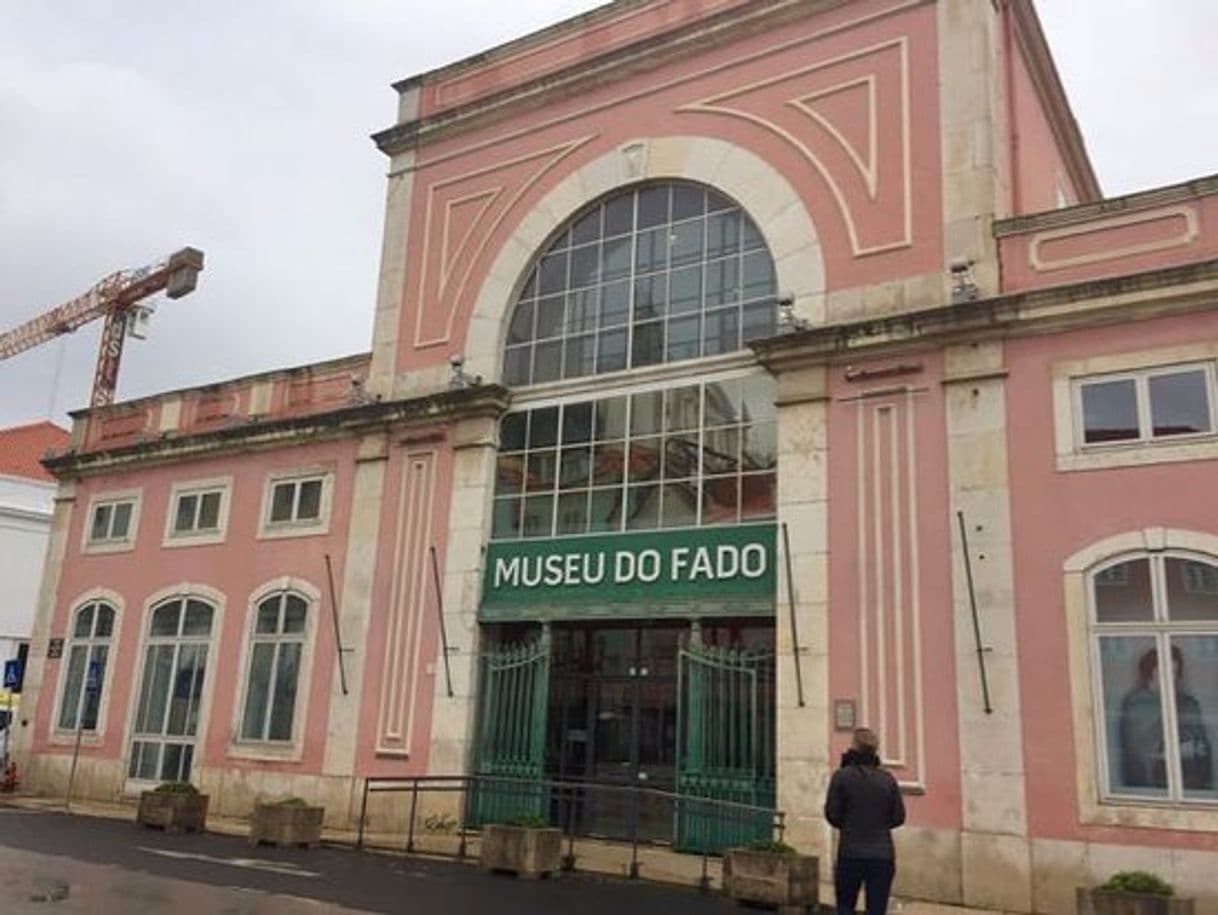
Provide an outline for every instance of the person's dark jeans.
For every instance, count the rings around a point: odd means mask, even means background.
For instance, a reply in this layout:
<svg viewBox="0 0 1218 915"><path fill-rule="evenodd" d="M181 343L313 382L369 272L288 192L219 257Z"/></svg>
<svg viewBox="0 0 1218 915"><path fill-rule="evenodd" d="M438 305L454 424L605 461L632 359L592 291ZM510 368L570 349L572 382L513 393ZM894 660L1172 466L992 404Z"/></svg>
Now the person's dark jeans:
<svg viewBox="0 0 1218 915"><path fill-rule="evenodd" d="M891 859L838 858L835 869L836 915L853 915L860 889L866 887L866 915L885 915L891 888L895 873L895 861Z"/></svg>

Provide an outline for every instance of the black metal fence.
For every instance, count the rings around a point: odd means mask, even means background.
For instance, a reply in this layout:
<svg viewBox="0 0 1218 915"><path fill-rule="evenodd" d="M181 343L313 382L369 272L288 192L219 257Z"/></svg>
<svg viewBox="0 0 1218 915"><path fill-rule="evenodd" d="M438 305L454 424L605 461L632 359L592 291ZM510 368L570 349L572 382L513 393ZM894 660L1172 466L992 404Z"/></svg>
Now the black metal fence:
<svg viewBox="0 0 1218 915"><path fill-rule="evenodd" d="M408 854L417 850L419 812L428 795L456 795L457 820L451 827L457 837L456 858L467 856L469 836L485 824L517 821L528 824L544 824L561 829L565 846L564 869L574 869L577 840L609 840L630 844L629 876L638 877L640 845L671 846L702 856L702 888L708 888L708 859L728 848L759 840L782 840L785 826L783 813L773 808L681 794L650 788L600 783L471 775L464 776L374 777L364 780L356 847L364 847L370 797L389 793L410 796L404 847Z"/></svg>

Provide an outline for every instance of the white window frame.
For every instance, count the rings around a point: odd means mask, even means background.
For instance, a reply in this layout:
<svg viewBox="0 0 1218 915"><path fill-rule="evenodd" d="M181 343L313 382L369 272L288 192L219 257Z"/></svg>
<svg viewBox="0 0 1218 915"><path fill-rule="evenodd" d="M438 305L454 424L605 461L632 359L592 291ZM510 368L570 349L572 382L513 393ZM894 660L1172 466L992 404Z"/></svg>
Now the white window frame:
<svg viewBox="0 0 1218 915"><path fill-rule="evenodd" d="M1100 642L1103 635L1152 638L1161 658L1168 636L1218 636L1218 622L1192 621L1173 622L1165 616L1168 608L1166 559L1192 560L1218 566L1218 556L1178 550L1126 552L1108 560L1089 574L1091 580L1106 569L1144 559L1149 562L1152 614L1150 620L1102 623L1097 620L1094 589L1089 589L1089 638L1091 649L1092 684L1096 707L1101 711L1094 721L1102 802L1117 804L1152 803L1191 808L1218 808L1218 799L1183 798L1176 776L1180 765L1176 725L1177 717L1175 689L1161 688L1163 718L1167 726L1165 747L1168 758L1168 793L1166 797L1152 798L1134 793L1123 793L1110 784L1111 771L1105 722ZM1166 682L1167 672L1159 669L1160 681ZM1218 747L1218 733L1214 743Z"/></svg>
<svg viewBox="0 0 1218 915"><path fill-rule="evenodd" d="M223 543L227 535L232 489L232 476L228 476L174 483L171 488L166 515L166 520L162 546L172 548ZM185 496L200 496L217 492L221 495L216 529L177 531L175 527L179 499Z"/></svg>
<svg viewBox="0 0 1218 915"><path fill-rule="evenodd" d="M1218 342L1183 344L1140 351L1058 361L1052 365L1052 379L1056 464L1058 471L1088 470L1218 458ZM1208 432L1154 437L1146 432L1151 429L1147 380L1154 375L1172 374L1198 368L1206 371L1210 427ZM1139 438L1108 442L1084 443L1083 417L1081 388L1086 383L1118 380L1122 378L1134 378L1138 392Z"/></svg>
<svg viewBox="0 0 1218 915"><path fill-rule="evenodd" d="M55 691L55 700L48 728L48 742L54 745L69 746L75 743L76 731L58 728L59 715L67 685L68 670L72 647L82 642L73 636L76 617L79 611L89 604L96 603L107 604L115 614L111 636L105 641L108 646L107 659L101 689L96 727L91 731L81 731L81 744L87 746L100 745L105 739L109 703L106 699L110 696L120 640L121 624L125 603L121 595L108 589L96 588L79 595L69 604L70 609L65 624L63 654L59 660L58 682ZM99 640L89 639L88 644L101 644Z"/></svg>
<svg viewBox="0 0 1218 915"><path fill-rule="evenodd" d="M315 639L321 605L321 592L307 580L286 576L264 584L250 594L240 656L240 688L235 691L228 756L240 759L282 761L299 761L302 757L310 705ZM306 625L301 637L303 644L294 706L292 736L290 740L249 740L242 737L243 718L250 684L250 668L254 645L259 640L255 635L258 607L265 599L284 593L292 593L305 600L307 607Z"/></svg>
<svg viewBox="0 0 1218 915"><path fill-rule="evenodd" d="M1218 535L1197 531L1156 527L1115 535L1085 547L1063 562L1064 607L1068 642L1070 691L1079 822L1085 825L1174 830L1209 833L1218 832L1218 803L1202 800L1175 801L1128 795L1114 795L1107 792L1107 750L1104 742L1099 668L1095 633L1092 576L1103 568L1144 555L1167 555L1218 561ZM1218 625L1183 620L1174 634L1218 634ZM1149 624L1134 623L1126 624L1105 624L1105 631L1126 628L1132 633ZM1163 712L1173 721L1174 707Z"/></svg>
<svg viewBox="0 0 1218 915"><path fill-rule="evenodd" d="M258 539L275 539L326 534L329 529L333 498L334 472L332 468L310 467L268 475L263 491ZM295 520L271 522L270 518L273 502L273 496L276 485L284 483L303 483L312 480L321 480L319 515L316 519Z"/></svg>
<svg viewBox="0 0 1218 915"><path fill-rule="evenodd" d="M221 662L217 648L223 628L226 598L223 592L202 584L184 581L157 591L144 600L135 659L122 746L122 762L123 794L136 797L142 791L156 787L159 781L128 777L145 662L150 638L151 615L152 609L168 600L192 598L208 602L213 608L212 628L208 644L208 660L202 687L198 726L195 736L195 744L198 754L192 757L192 782L197 783L200 767L206 765L205 756L211 721L212 694L216 668Z"/></svg>
<svg viewBox="0 0 1218 915"><path fill-rule="evenodd" d="M1077 420L1075 425L1077 447L1081 450L1096 450L1213 438L1215 434L1215 376L1213 362L1198 362L1159 367L1152 369L1081 377L1074 380L1074 403ZM1154 436L1149 389L1151 379L1167 376L1203 371L1206 387L1209 428L1201 432ZM1111 383L1131 380L1134 384L1139 435L1133 438L1101 442L1085 442L1083 389L1090 385Z"/></svg>
<svg viewBox="0 0 1218 915"><path fill-rule="evenodd" d="M131 551L135 548L142 504L142 489L99 492L94 494L90 499L87 512L83 521L81 537L81 552L85 554L99 554ZM126 535L122 538L109 538L94 541L91 536L95 513L100 508L107 505L113 506L125 503L131 504L131 513Z"/></svg>

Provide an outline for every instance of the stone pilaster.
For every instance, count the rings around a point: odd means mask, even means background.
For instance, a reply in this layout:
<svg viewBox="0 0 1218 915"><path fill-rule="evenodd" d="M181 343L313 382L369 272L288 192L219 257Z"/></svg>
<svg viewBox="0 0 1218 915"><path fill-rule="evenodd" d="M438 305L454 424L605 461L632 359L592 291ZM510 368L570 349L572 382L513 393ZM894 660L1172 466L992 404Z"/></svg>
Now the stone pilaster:
<svg viewBox="0 0 1218 915"><path fill-rule="evenodd" d="M1001 45L1001 19L993 4L976 0L939 0L938 9L940 98L944 233L944 300L951 298L947 269L955 258L966 258L974 262L973 277L983 296L999 292L997 249L990 227L995 217L1006 215L1007 178L999 157L1005 110L998 50Z"/></svg>
<svg viewBox="0 0 1218 915"><path fill-rule="evenodd" d="M963 903L967 906L1030 912L1032 900L1015 616L1003 346L1000 342L947 347L945 387L952 534L953 606L962 800L961 850ZM992 712L985 711L957 511L964 515Z"/></svg>
<svg viewBox="0 0 1218 915"><path fill-rule="evenodd" d="M414 182L415 153L412 149L392 156L389 171L381 259L373 333L372 356L368 388L369 393L387 398L394 397L394 382L401 338L402 305L405 292L407 253ZM419 91L418 86L402 90L399 101L399 122L411 121L418 116Z"/></svg>
<svg viewBox="0 0 1218 915"><path fill-rule="evenodd" d="M364 436L358 444L346 554L339 594L339 626L345 651L343 657L348 691L344 696L338 668L332 678L328 717L328 736L323 763L324 776L354 776L359 721L368 652L367 637L372 611L372 599L388 450L388 434L379 432Z"/></svg>
<svg viewBox="0 0 1218 915"><path fill-rule="evenodd" d="M460 420L454 430L453 461L453 487L448 524L448 536L443 573L443 607L453 691L450 698L442 666L445 659L437 657L428 773L451 775L469 771L474 724L479 634L477 618L485 544L489 536L497 444L497 418L489 415Z"/></svg>
<svg viewBox="0 0 1218 915"><path fill-rule="evenodd" d="M777 684L777 804L786 815L788 841L805 851L828 858L830 836L821 813L825 790L832 768L829 752L828 565L828 404L826 368L813 367L789 370L778 375L778 459L779 581L776 612ZM803 700L801 708L795 664L783 523L790 533L790 556Z"/></svg>

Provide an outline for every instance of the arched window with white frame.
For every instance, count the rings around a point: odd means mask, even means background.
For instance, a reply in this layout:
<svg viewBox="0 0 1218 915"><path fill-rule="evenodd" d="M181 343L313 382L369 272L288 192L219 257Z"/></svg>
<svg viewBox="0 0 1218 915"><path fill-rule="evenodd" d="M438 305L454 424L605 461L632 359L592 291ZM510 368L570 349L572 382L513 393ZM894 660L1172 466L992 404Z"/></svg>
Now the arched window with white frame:
<svg viewBox="0 0 1218 915"><path fill-rule="evenodd" d="M1124 554L1093 568L1089 574L1091 646L1097 709L1103 710L1098 723L1103 792L1107 798L1205 804L1218 802L1218 772L1214 756L1218 743L1218 557L1172 550Z"/></svg>
<svg viewBox="0 0 1218 915"><path fill-rule="evenodd" d="M775 265L757 225L738 204L712 188L690 182L650 182L618 190L580 210L555 233L531 265L509 319L504 350L503 382L512 386L537 384L736 352L751 340L775 334L778 316Z"/></svg>
<svg viewBox="0 0 1218 915"><path fill-rule="evenodd" d="M253 615L245 695L239 734L240 741L267 742L289 742L293 739L298 689L307 630L309 603L303 596L291 591L278 591L259 600Z"/></svg>
<svg viewBox="0 0 1218 915"><path fill-rule="evenodd" d="M78 608L73 617L64 683L56 725L59 730L94 732L98 726L100 699L116 616L115 608L105 601L93 600Z"/></svg>
<svg viewBox="0 0 1218 915"><path fill-rule="evenodd" d="M155 604L149 615L143 670L133 733L132 749L128 774L131 779L150 781L186 781L190 779L200 718L215 609L212 604L196 597L176 596Z"/></svg>

